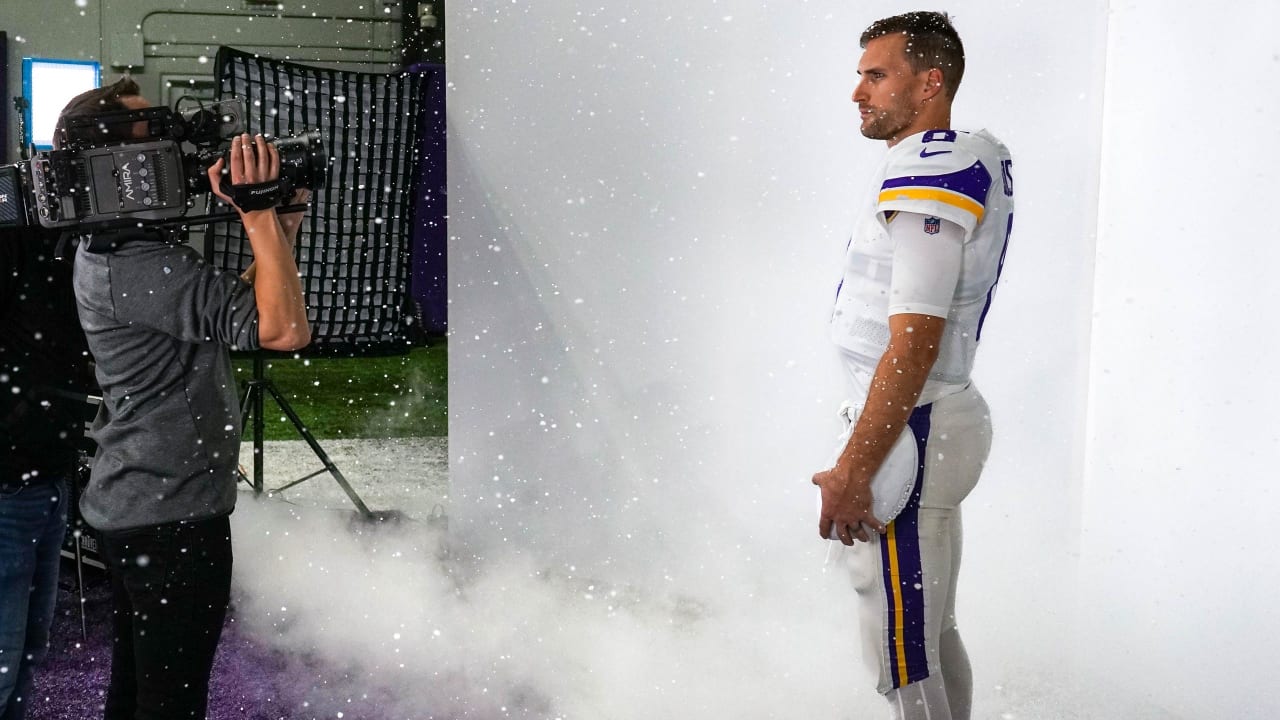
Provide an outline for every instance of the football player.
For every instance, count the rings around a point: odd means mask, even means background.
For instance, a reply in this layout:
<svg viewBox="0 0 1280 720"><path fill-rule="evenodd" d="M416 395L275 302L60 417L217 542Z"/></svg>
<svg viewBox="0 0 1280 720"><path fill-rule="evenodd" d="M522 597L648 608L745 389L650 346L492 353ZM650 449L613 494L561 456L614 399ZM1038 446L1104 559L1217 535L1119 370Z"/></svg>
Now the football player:
<svg viewBox="0 0 1280 720"><path fill-rule="evenodd" d="M961 502L976 484L990 447L990 421L986 404L969 377L1000 272L1013 221L1012 161L1006 148L988 132L951 129L951 106L965 69L963 45L947 14L912 12L876 21L861 35L860 79L853 93L864 137L885 141L889 149L850 243L829 326L849 385L845 417L848 434L834 466L813 476L821 496L819 535L853 547L846 553L858 598L864 654L896 719L969 719L973 678L954 617L956 580L961 556Z"/></svg>

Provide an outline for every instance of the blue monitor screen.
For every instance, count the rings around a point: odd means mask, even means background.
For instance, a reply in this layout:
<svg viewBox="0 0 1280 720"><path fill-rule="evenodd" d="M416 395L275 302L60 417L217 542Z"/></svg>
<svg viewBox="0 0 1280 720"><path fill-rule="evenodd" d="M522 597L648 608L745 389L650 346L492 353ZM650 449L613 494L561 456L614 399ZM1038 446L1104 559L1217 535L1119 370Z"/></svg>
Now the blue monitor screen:
<svg viewBox="0 0 1280 720"><path fill-rule="evenodd" d="M72 98L84 91L99 87L101 82L100 63L95 61L23 58L23 95L29 103L24 113L25 131L22 141L24 146L32 144L39 150L52 149L53 133L59 113Z"/></svg>

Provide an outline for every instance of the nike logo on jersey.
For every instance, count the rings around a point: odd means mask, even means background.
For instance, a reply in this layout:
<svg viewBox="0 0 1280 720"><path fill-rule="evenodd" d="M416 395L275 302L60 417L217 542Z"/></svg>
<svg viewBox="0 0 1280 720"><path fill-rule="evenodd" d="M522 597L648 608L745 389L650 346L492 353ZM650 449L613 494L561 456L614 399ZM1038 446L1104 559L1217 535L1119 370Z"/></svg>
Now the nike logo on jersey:
<svg viewBox="0 0 1280 720"><path fill-rule="evenodd" d="M953 151L941 151L929 152L926 147L920 151L919 157L923 159L943 154L947 154Z"/></svg>

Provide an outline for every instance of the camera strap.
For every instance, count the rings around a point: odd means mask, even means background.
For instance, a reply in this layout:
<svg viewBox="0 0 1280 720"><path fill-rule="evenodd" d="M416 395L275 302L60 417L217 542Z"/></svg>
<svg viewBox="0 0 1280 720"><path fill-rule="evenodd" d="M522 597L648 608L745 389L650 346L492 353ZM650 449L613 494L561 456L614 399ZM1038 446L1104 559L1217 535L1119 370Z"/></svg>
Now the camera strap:
<svg viewBox="0 0 1280 720"><path fill-rule="evenodd" d="M224 182L221 189L230 197L236 206L243 211L252 211L268 209L278 206L284 196L288 182L284 177L275 180L252 184L233 184L229 185Z"/></svg>
<svg viewBox="0 0 1280 720"><path fill-rule="evenodd" d="M85 250L94 253L103 253L115 251L126 242L135 241L147 241L173 243L181 241L181 237L174 228L169 228L161 226L126 228L111 230L102 230L90 233L81 233L79 242L84 244Z"/></svg>

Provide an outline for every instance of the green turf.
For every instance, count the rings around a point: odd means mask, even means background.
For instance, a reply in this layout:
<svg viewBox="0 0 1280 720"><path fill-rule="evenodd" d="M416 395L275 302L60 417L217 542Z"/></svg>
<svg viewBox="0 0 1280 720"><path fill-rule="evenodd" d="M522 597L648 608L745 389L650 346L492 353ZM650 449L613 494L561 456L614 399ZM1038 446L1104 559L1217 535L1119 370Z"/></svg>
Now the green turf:
<svg viewBox="0 0 1280 720"><path fill-rule="evenodd" d="M444 339L436 339L427 347L414 349L406 356L352 358L268 359L266 374L316 438L385 438L447 435L447 355ZM268 440L295 440L301 437L268 394L264 401L264 438ZM238 358L233 363L243 397L243 383L252 376L252 359ZM251 439L251 422L246 424L244 438Z"/></svg>

